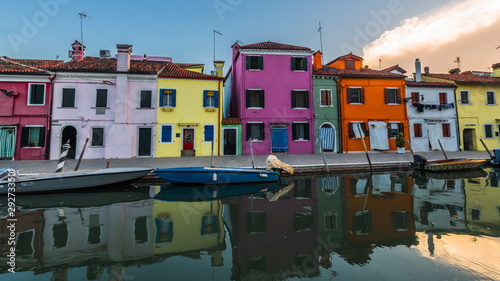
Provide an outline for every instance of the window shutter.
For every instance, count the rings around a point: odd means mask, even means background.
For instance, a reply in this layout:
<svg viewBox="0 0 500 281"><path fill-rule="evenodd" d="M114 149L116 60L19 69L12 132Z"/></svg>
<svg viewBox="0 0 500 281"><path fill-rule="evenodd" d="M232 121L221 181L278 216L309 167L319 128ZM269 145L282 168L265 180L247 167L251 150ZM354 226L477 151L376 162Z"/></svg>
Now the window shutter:
<svg viewBox="0 0 500 281"><path fill-rule="evenodd" d="M263 140L264 140L265 136L264 128L264 124L262 123L259 124L260 130L260 138L258 139Z"/></svg>
<svg viewBox="0 0 500 281"><path fill-rule="evenodd" d="M305 108L309 108L309 91L305 91Z"/></svg>
<svg viewBox="0 0 500 281"><path fill-rule="evenodd" d="M162 142L171 142L172 128L171 126L162 126L162 133L161 138Z"/></svg>
<svg viewBox="0 0 500 281"><path fill-rule="evenodd" d="M391 138L391 123L387 123L387 130L388 138Z"/></svg>
<svg viewBox="0 0 500 281"><path fill-rule="evenodd" d="M265 106L265 101L264 90L260 90L259 95L259 103L260 107L264 108Z"/></svg>
<svg viewBox="0 0 500 281"><path fill-rule="evenodd" d="M251 101L250 94L250 90L246 90L246 108L249 108L250 106Z"/></svg>
<svg viewBox="0 0 500 281"><path fill-rule="evenodd" d="M217 108L218 108L218 103L219 93L218 91L214 91L214 107Z"/></svg>
<svg viewBox="0 0 500 281"><path fill-rule="evenodd" d="M291 60L291 69L292 71L296 70L296 58L292 57Z"/></svg>
<svg viewBox="0 0 500 281"><path fill-rule="evenodd" d="M159 107L163 107L164 105L164 94L165 90L164 89L160 89L159 100Z"/></svg>
<svg viewBox="0 0 500 281"><path fill-rule="evenodd" d="M308 69L308 63L307 58L303 58L302 70L307 71Z"/></svg>
<svg viewBox="0 0 500 281"><path fill-rule="evenodd" d="M176 105L176 91L174 88L172 91L172 107L175 107Z"/></svg>
<svg viewBox="0 0 500 281"><path fill-rule="evenodd" d="M246 56L246 68L247 70L251 68L251 56Z"/></svg>
<svg viewBox="0 0 500 281"><path fill-rule="evenodd" d="M364 104L365 103L364 88L360 88L360 98L361 104Z"/></svg>
<svg viewBox="0 0 500 281"><path fill-rule="evenodd" d="M205 141L209 141L210 143L214 137L214 126L212 125L206 125L205 128Z"/></svg>
<svg viewBox="0 0 500 281"><path fill-rule="evenodd" d="M385 104L388 104L390 99L389 94L390 96L389 91L389 89L385 88L384 91L384 100Z"/></svg>
<svg viewBox="0 0 500 281"><path fill-rule="evenodd" d="M27 127L23 127L21 131L20 147L26 147L28 140L29 128Z"/></svg>
<svg viewBox="0 0 500 281"><path fill-rule="evenodd" d="M353 128L353 123L348 123L348 130L349 138L354 138L355 136Z"/></svg>
<svg viewBox="0 0 500 281"><path fill-rule="evenodd" d="M401 104L401 91L400 89L396 89L396 102L399 104Z"/></svg>
<svg viewBox="0 0 500 281"><path fill-rule="evenodd" d="M327 105L333 105L332 102L332 92L330 91L326 91L327 99Z"/></svg>
<svg viewBox="0 0 500 281"><path fill-rule="evenodd" d="M297 135L297 125L296 123L292 123L292 139L295 140L298 138Z"/></svg>
<svg viewBox="0 0 500 281"><path fill-rule="evenodd" d="M207 107L207 90L204 90L203 93L203 107Z"/></svg>
<svg viewBox="0 0 500 281"><path fill-rule="evenodd" d="M44 147L45 143L45 133L46 129L45 127L41 127L39 131L39 145L40 147Z"/></svg>
<svg viewBox="0 0 500 281"><path fill-rule="evenodd" d="M261 71L263 68L263 58L264 57L260 56L258 58L258 66Z"/></svg>
<svg viewBox="0 0 500 281"><path fill-rule="evenodd" d="M398 123L398 131L403 133L404 135L404 123Z"/></svg>
<svg viewBox="0 0 500 281"><path fill-rule="evenodd" d="M309 123L305 123L304 126L304 139L309 140L310 138Z"/></svg>
<svg viewBox="0 0 500 281"><path fill-rule="evenodd" d="M349 88L347 90L347 102L348 104L352 103L352 90L353 89Z"/></svg>
<svg viewBox="0 0 500 281"><path fill-rule="evenodd" d="M363 132L365 136L365 137L369 137L369 130L367 130L367 124L365 123L361 123L360 125Z"/></svg>
<svg viewBox="0 0 500 281"><path fill-rule="evenodd" d="M292 90L291 93L291 98L292 108L295 108L296 106L296 95L295 91Z"/></svg>

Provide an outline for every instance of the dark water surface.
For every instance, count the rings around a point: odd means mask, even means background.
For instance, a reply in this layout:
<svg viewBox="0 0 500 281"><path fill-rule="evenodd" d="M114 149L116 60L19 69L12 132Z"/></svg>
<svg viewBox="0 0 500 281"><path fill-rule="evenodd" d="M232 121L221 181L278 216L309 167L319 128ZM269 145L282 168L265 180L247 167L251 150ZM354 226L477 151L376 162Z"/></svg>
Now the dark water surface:
<svg viewBox="0 0 500 281"><path fill-rule="evenodd" d="M6 197L0 197L1 233L0 280L299 280L500 280L500 170L487 169L483 172L442 175L416 174L397 172L373 175L361 174L293 178L278 184L244 185L221 187L180 188L173 186L114 187L101 191L47 195L20 195L16 198L15 251L15 273L9 273L9 235Z"/></svg>

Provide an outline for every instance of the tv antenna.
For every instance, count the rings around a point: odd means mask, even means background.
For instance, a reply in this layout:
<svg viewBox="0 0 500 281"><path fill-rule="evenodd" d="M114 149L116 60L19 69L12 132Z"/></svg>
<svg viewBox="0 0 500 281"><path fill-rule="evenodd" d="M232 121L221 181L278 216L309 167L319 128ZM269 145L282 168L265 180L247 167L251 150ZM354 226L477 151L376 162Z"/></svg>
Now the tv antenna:
<svg viewBox="0 0 500 281"><path fill-rule="evenodd" d="M317 28L317 32L318 31L320 35L320 39L321 53L323 54L322 36L322 30L323 28L321 27L321 23L319 20L319 27ZM321 56L322 60L323 60L323 56ZM323 65L323 61L322 62Z"/></svg>
<svg viewBox="0 0 500 281"><path fill-rule="evenodd" d="M215 30L213 30L213 34L214 38L213 41L214 39L214 61L216 61L215 54L215 41L216 33L222 36L223 36L223 34Z"/></svg>
<svg viewBox="0 0 500 281"><path fill-rule="evenodd" d="M82 46L84 44L83 41L83 19L89 18L90 19L92 18L90 17L85 13L87 12L81 12L77 15L80 17L81 33L81 42Z"/></svg>
<svg viewBox="0 0 500 281"><path fill-rule="evenodd" d="M454 62L454 63L458 63L457 64L458 69L460 69L460 65L461 59L458 55L456 59Z"/></svg>
<svg viewBox="0 0 500 281"><path fill-rule="evenodd" d="M381 64L383 60L380 58L378 59L379 65L379 70L381 70Z"/></svg>
<svg viewBox="0 0 500 281"><path fill-rule="evenodd" d="M500 49L500 46L499 46L495 48L498 49L496 50Z"/></svg>

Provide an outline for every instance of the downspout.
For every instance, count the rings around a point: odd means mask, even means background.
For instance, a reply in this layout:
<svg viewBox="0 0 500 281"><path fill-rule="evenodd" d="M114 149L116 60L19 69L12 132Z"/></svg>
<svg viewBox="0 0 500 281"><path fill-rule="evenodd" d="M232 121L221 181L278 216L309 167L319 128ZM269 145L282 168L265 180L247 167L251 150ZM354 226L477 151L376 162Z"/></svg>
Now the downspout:
<svg viewBox="0 0 500 281"><path fill-rule="evenodd" d="M336 82L337 80L337 98L338 116L338 120L339 128L338 132L339 138L338 137L339 142L338 153L343 153L343 129L342 131L343 125L342 126L343 122L341 111L342 107L341 104L341 83L342 79L341 77L337 77Z"/></svg>
<svg viewBox="0 0 500 281"><path fill-rule="evenodd" d="M54 99L54 81L57 75L55 73L49 76L49 77L51 88L50 100L49 111L49 115L47 127L47 136L45 144L46 145L45 154L45 160L49 160L50 156L51 135L52 127L51 128L52 119L52 115Z"/></svg>
<svg viewBox="0 0 500 281"><path fill-rule="evenodd" d="M221 153L221 115L222 113L221 102L223 98L223 95L221 89L221 79L219 79L218 82L218 91L219 95L218 102L218 147L218 151L217 155L220 156L221 156L220 151Z"/></svg>

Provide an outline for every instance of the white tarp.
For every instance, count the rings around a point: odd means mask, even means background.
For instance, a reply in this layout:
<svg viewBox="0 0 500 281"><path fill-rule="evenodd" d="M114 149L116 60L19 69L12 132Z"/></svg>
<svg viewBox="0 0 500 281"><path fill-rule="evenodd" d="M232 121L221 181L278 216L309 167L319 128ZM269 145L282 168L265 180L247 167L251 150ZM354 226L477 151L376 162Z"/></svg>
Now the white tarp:
<svg viewBox="0 0 500 281"><path fill-rule="evenodd" d="M384 150L388 150L389 149L389 145L387 128L387 124L383 122L379 121L371 121L373 122L368 122L370 135L370 149Z"/></svg>
<svg viewBox="0 0 500 281"><path fill-rule="evenodd" d="M365 135L361 126L359 123L354 123L353 125L353 129L355 136L356 139L363 138L365 137Z"/></svg>
<svg viewBox="0 0 500 281"><path fill-rule="evenodd" d="M439 128L438 124L434 123L430 123L428 124L427 125L427 130L429 142L431 146L431 149L434 150L440 149L440 148L438 141L440 139L442 144L443 140L442 129Z"/></svg>

